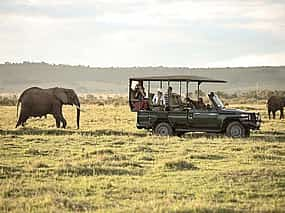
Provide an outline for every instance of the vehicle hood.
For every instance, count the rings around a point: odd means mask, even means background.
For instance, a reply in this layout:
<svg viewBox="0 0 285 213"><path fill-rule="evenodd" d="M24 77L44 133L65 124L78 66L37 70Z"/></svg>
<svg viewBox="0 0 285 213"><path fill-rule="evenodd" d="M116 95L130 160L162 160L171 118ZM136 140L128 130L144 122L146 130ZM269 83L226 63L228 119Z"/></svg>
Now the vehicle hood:
<svg viewBox="0 0 285 213"><path fill-rule="evenodd" d="M227 109L223 108L225 109L220 109L220 113L225 114L249 114L250 112L238 109Z"/></svg>

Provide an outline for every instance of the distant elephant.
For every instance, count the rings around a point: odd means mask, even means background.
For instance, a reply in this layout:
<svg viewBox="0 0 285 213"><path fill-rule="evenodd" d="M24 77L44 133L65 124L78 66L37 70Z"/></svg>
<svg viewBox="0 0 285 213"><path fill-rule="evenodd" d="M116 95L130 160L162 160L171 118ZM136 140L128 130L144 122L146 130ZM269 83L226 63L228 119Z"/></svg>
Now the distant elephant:
<svg viewBox="0 0 285 213"><path fill-rule="evenodd" d="M44 89L37 87L32 87L25 90L20 96L18 100L17 107L17 118L18 116L18 110L20 102L21 104L21 108L20 115L16 124L16 128L21 125L24 126L26 120L30 117L40 117L45 116L48 114L52 114L56 121L56 125L58 129L62 121L62 127L65 128L67 123L62 113L62 105L66 104L67 105L75 105L77 109L77 128L79 128L80 114L80 104L79 99L76 93L72 89L60 88L56 87L54 88Z"/></svg>
<svg viewBox="0 0 285 213"><path fill-rule="evenodd" d="M276 96L271 96L268 100L267 102L267 106L269 119L272 117L270 117L271 111L273 115L273 119L275 119L275 115L276 111L280 110L280 119L284 119L284 113L283 108L285 105L285 97Z"/></svg>

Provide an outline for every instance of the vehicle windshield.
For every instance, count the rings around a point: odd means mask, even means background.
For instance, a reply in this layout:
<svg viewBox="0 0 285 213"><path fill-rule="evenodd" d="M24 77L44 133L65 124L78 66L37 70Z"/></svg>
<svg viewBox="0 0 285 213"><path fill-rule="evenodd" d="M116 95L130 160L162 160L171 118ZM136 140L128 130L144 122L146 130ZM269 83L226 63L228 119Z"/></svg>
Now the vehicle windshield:
<svg viewBox="0 0 285 213"><path fill-rule="evenodd" d="M223 103L220 99L215 93L212 97L212 101L214 102L214 106L215 105L219 108L224 108L224 104Z"/></svg>

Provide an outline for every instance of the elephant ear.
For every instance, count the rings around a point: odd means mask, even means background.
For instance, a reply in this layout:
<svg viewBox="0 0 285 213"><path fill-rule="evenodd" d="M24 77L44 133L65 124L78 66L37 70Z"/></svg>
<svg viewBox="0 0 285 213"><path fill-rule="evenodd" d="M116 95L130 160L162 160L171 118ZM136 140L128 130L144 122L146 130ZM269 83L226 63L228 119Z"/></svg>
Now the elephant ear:
<svg viewBox="0 0 285 213"><path fill-rule="evenodd" d="M67 104L68 102L68 98L66 93L64 89L62 88L55 88L54 93L54 94L58 100L59 99L63 104Z"/></svg>

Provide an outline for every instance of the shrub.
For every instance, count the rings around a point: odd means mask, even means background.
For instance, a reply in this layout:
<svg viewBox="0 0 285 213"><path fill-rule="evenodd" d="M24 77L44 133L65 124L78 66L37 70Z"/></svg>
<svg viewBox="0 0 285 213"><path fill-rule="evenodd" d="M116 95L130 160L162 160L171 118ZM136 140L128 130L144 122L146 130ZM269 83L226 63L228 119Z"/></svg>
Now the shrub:
<svg viewBox="0 0 285 213"><path fill-rule="evenodd" d="M165 167L168 169L175 170L194 170L198 169L197 167L190 162L183 160L179 160L177 161L170 161L165 163Z"/></svg>

